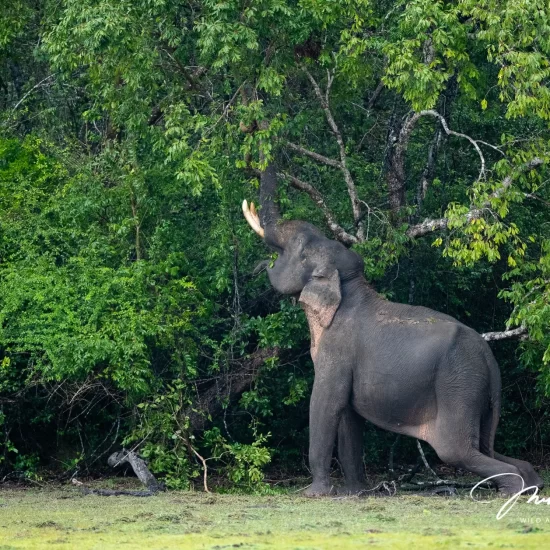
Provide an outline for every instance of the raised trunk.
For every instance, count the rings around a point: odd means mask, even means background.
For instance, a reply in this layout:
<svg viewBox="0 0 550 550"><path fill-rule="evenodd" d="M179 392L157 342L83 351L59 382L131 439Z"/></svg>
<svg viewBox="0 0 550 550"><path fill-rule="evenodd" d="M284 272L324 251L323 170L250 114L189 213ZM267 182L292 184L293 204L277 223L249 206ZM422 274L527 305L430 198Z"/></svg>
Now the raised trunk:
<svg viewBox="0 0 550 550"><path fill-rule="evenodd" d="M261 174L260 181L260 199L261 209L259 213L261 224L265 232L265 241L269 246L282 247L283 243L282 234L279 223L281 218L280 212L276 200L277 175L275 165L271 162Z"/></svg>
<svg viewBox="0 0 550 550"><path fill-rule="evenodd" d="M281 217L278 206L276 202L276 196L277 176L275 166L271 162L261 174L260 183L260 199L261 209L259 214L262 227L266 228L266 227L275 225Z"/></svg>

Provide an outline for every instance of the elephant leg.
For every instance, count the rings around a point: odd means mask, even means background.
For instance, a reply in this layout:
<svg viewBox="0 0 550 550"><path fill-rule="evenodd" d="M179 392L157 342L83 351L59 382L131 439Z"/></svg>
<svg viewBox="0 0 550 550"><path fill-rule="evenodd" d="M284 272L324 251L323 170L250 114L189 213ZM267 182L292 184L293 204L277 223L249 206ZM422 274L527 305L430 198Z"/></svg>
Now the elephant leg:
<svg viewBox="0 0 550 550"><path fill-rule="evenodd" d="M459 406L453 407L449 406L440 411L433 430L426 439L435 450L442 461L448 464L465 469L485 479L498 476L491 480L497 485L499 492L506 494L514 494L522 490L524 486L522 471L516 466L485 455L479 450L479 430L480 422L475 410L471 410L469 415L457 414L457 411L465 410Z"/></svg>
<svg viewBox="0 0 550 550"><path fill-rule="evenodd" d="M541 477L536 472L531 464L525 461L504 456L504 455L494 452L494 458L500 461L514 466L518 468L524 480L527 487L536 487L540 489L544 488L544 483Z"/></svg>
<svg viewBox="0 0 550 550"><path fill-rule="evenodd" d="M434 444L434 448L442 461L448 464L465 469L485 479L497 476L492 480L497 486L499 492L506 494L515 494L521 491L524 486L522 482L523 477L521 471L515 466L484 455L472 446L464 448L459 446L458 448L454 442L452 445L446 445L442 447Z"/></svg>
<svg viewBox="0 0 550 550"><path fill-rule="evenodd" d="M340 422L338 428L338 457L344 473L345 484L338 492L344 494L357 494L366 489L365 476L363 461L363 439L364 419L359 415L348 405L341 414Z"/></svg>
<svg viewBox="0 0 550 550"><path fill-rule="evenodd" d="M484 454L488 456L492 455L495 459L518 468L524 480L526 487L536 487L540 489L544 488L544 483L542 479L535 471L531 464L525 461L511 458L495 452L490 453L494 443L494 432L496 428L492 426L495 414L499 415L499 409L487 409L482 417L481 426L480 447L480 451Z"/></svg>
<svg viewBox="0 0 550 550"><path fill-rule="evenodd" d="M327 495L331 492L330 475L330 465L339 423L342 413L346 407L349 399L349 384L343 384L341 380L332 380L333 376L326 376L325 370L325 376L316 374L310 405L310 435L309 460L313 481L309 488L305 491L305 495L311 497Z"/></svg>

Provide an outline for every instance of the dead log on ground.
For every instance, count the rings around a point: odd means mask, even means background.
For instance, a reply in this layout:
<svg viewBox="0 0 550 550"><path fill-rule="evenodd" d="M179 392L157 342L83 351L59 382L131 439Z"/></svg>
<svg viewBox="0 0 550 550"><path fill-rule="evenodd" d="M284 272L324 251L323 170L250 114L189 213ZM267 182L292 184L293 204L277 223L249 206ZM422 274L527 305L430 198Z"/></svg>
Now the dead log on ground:
<svg viewBox="0 0 550 550"><path fill-rule="evenodd" d="M164 484L160 483L150 471L147 466L144 460L139 457L136 453L124 449L120 452L116 452L111 455L108 460L109 466L115 468L125 464L130 464L137 477L148 490L142 491L112 490L106 489L92 489L85 486L76 479L72 480L73 484L79 486L84 494L94 494L102 496L128 496L145 497L152 496L161 491L165 490Z"/></svg>

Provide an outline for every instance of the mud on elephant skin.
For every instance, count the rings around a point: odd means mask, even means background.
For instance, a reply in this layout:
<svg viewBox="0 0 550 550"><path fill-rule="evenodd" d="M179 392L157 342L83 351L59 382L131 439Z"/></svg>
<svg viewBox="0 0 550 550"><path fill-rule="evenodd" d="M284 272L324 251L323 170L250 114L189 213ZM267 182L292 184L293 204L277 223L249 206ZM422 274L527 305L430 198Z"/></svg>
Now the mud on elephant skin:
<svg viewBox="0 0 550 550"><path fill-rule="evenodd" d="M502 474L494 480L500 492L511 494L522 490L522 477L527 486L542 487L542 480L529 463L509 458L494 452L493 445L500 413L501 383L499 368L488 345L477 332L447 315L422 307L389 302L378 295L365 280L362 257L342 244L327 238L319 229L304 221L282 220L274 198L276 190L276 171L271 163L261 175L259 214L244 201L243 210L249 224L279 256L267 272L271 283L276 290L284 294L298 296L308 320L315 377L310 406L310 436L309 459L314 482L305 493L310 496L322 496L330 493L329 470L333 449L338 435L338 452L346 483L345 491L356 492L364 488L361 440L364 419L390 431L414 437L429 443L444 462L470 471L484 478Z"/></svg>

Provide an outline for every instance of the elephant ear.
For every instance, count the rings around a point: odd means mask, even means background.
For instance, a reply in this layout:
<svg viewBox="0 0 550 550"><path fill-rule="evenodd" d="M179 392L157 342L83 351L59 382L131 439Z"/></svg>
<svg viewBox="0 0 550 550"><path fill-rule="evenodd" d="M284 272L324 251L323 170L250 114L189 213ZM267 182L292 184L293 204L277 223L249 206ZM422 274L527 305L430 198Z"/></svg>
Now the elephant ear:
<svg viewBox="0 0 550 550"><path fill-rule="evenodd" d="M341 297L340 280L338 270L334 269L331 273L325 273L315 269L312 275L312 280L308 282L302 291L299 300L303 305L309 317L310 313L320 324L324 328L328 328L332 322L334 316L341 302Z"/></svg>

